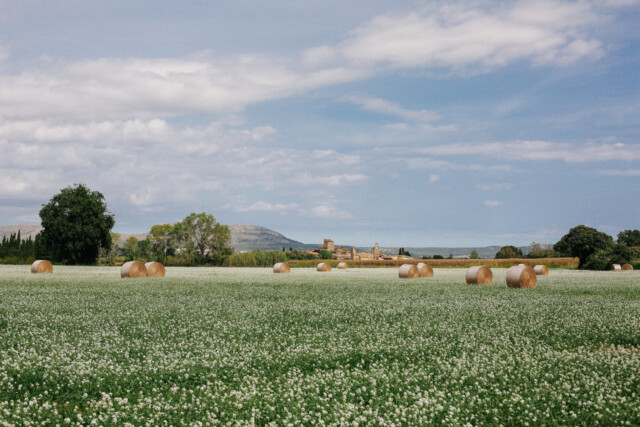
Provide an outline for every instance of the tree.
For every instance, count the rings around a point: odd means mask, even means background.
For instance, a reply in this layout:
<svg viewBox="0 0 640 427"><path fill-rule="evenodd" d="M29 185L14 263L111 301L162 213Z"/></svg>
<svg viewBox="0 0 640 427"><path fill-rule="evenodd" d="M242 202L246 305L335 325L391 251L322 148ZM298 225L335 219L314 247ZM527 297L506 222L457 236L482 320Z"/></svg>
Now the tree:
<svg viewBox="0 0 640 427"><path fill-rule="evenodd" d="M200 257L203 265L208 257L212 257L229 254L231 251L227 244L230 242L230 231L228 227L217 222L214 216L203 212L198 214L192 213L182 221L176 225L176 232L183 247L189 255L189 262L192 263L192 256L195 251Z"/></svg>
<svg viewBox="0 0 640 427"><path fill-rule="evenodd" d="M613 238L605 233L599 231L595 229L583 225L579 225L570 229L569 233L563 236L554 246L554 250L575 257L579 257L579 264L578 268L584 268L585 263L590 256L613 245Z"/></svg>
<svg viewBox="0 0 640 427"><path fill-rule="evenodd" d="M113 214L108 211L104 197L100 192L92 191L83 184L77 184L63 189L48 202L40 211L41 224L43 228L41 235L41 251L55 262L71 264L92 264L96 262L100 248L110 248L112 242L110 232L115 223Z"/></svg>
<svg viewBox="0 0 640 427"><path fill-rule="evenodd" d="M630 247L636 247L640 246L640 230L635 229L633 230L625 230L620 232L617 237L617 243Z"/></svg>
<svg viewBox="0 0 640 427"><path fill-rule="evenodd" d="M522 250L514 246L510 245L508 246L504 246L496 253L495 258L496 259L522 258L523 256Z"/></svg>
<svg viewBox="0 0 640 427"><path fill-rule="evenodd" d="M584 264L583 268L591 270L609 270L613 264L625 264L629 262L633 255L632 249L628 246L616 243L612 246L608 247L589 256Z"/></svg>
<svg viewBox="0 0 640 427"><path fill-rule="evenodd" d="M152 226L148 237L151 243L152 251L157 255L161 255L163 259L166 265L168 255L176 243L176 239L175 226L171 224L161 224Z"/></svg>
<svg viewBox="0 0 640 427"><path fill-rule="evenodd" d="M473 249L470 254L469 257L471 259L479 259L479 255L476 249Z"/></svg>
<svg viewBox="0 0 640 427"><path fill-rule="evenodd" d="M135 236L131 236L124 242L124 249L126 260L129 261L136 260L139 255L138 240Z"/></svg>
<svg viewBox="0 0 640 427"><path fill-rule="evenodd" d="M332 259L332 254L329 250L323 249L322 248L319 252L319 255L320 259Z"/></svg>

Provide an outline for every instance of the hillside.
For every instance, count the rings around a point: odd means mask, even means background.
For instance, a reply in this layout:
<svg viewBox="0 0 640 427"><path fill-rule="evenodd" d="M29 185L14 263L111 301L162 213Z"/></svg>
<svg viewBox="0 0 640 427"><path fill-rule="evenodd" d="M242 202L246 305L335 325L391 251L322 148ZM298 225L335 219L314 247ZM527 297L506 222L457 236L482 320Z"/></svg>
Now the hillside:
<svg viewBox="0 0 640 427"><path fill-rule="evenodd" d="M279 233L264 227L248 225L229 225L231 233L231 246L237 251L264 250L280 250L284 247L287 249L291 248L302 250L316 248L320 245L316 244L306 244L290 239Z"/></svg>
<svg viewBox="0 0 640 427"><path fill-rule="evenodd" d="M300 250L317 249L321 243L311 244L305 244L286 237L280 233L264 227L249 225L229 225L231 233L231 246L237 251L266 250L281 250L283 247L287 249L291 248ZM404 247L415 257L441 255L446 258L450 254L456 257L462 257L470 254L473 249L477 250L480 257L485 259L494 258L501 246L488 246L486 247ZM8 237L20 229L22 238L34 237L43 228L39 225L11 225L7 226L0 226L0 239L4 236ZM131 235L139 240L146 238L147 233L135 234L120 233L120 241L124 243ZM398 253L399 247L381 247L381 252L394 255ZM370 252L373 247L356 247L357 252ZM524 246L519 248L526 254L530 250L529 246ZM353 247L350 245L344 245L336 243L336 246ZM552 245L543 245L547 247Z"/></svg>

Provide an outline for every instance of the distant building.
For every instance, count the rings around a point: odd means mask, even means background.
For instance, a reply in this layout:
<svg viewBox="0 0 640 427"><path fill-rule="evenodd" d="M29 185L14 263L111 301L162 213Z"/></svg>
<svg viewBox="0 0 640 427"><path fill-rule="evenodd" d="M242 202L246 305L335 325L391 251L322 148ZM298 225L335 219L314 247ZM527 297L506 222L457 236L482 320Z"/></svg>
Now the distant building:
<svg viewBox="0 0 640 427"><path fill-rule="evenodd" d="M327 250L334 253L335 249L333 240L329 239L324 239L324 241L323 245L321 249L323 249Z"/></svg>

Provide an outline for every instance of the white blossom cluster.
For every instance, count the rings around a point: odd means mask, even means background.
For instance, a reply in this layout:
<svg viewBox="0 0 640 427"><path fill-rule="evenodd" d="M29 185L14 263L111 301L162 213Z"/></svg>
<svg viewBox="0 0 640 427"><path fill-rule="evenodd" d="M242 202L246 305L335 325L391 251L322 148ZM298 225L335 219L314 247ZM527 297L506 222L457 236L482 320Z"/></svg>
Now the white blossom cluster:
<svg viewBox="0 0 640 427"><path fill-rule="evenodd" d="M117 267L55 267L52 275L34 275L25 266L0 266L0 425L116 425L139 426L164 425L443 425L640 424L640 274L554 270L546 277L540 276L535 289L508 289L505 284L506 269L495 269L493 286L466 286L463 269L436 269L434 278L398 280L396 269L379 268L338 270L321 274L312 269L293 269L290 274L273 274L270 269L214 268L167 268L167 278L121 279Z"/></svg>

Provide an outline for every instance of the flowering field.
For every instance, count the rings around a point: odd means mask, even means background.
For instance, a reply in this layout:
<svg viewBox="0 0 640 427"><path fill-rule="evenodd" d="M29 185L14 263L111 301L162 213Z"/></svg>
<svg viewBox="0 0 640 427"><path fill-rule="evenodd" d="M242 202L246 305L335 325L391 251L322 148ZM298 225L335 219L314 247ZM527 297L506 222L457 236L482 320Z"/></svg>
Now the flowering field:
<svg viewBox="0 0 640 427"><path fill-rule="evenodd" d="M353 269L320 273L310 269L294 269L290 274L276 275L269 269L214 268L168 268L166 279L120 280L118 267L54 267L53 275L32 275L27 266L0 266L0 425L56 424L143 425L275 424L450 424L640 424L640 272L595 272L552 270L548 277L540 277L536 289L518 290L505 288L506 269L494 269L494 285L481 287L464 284L464 269L436 269L433 279L398 280L396 269Z"/></svg>

